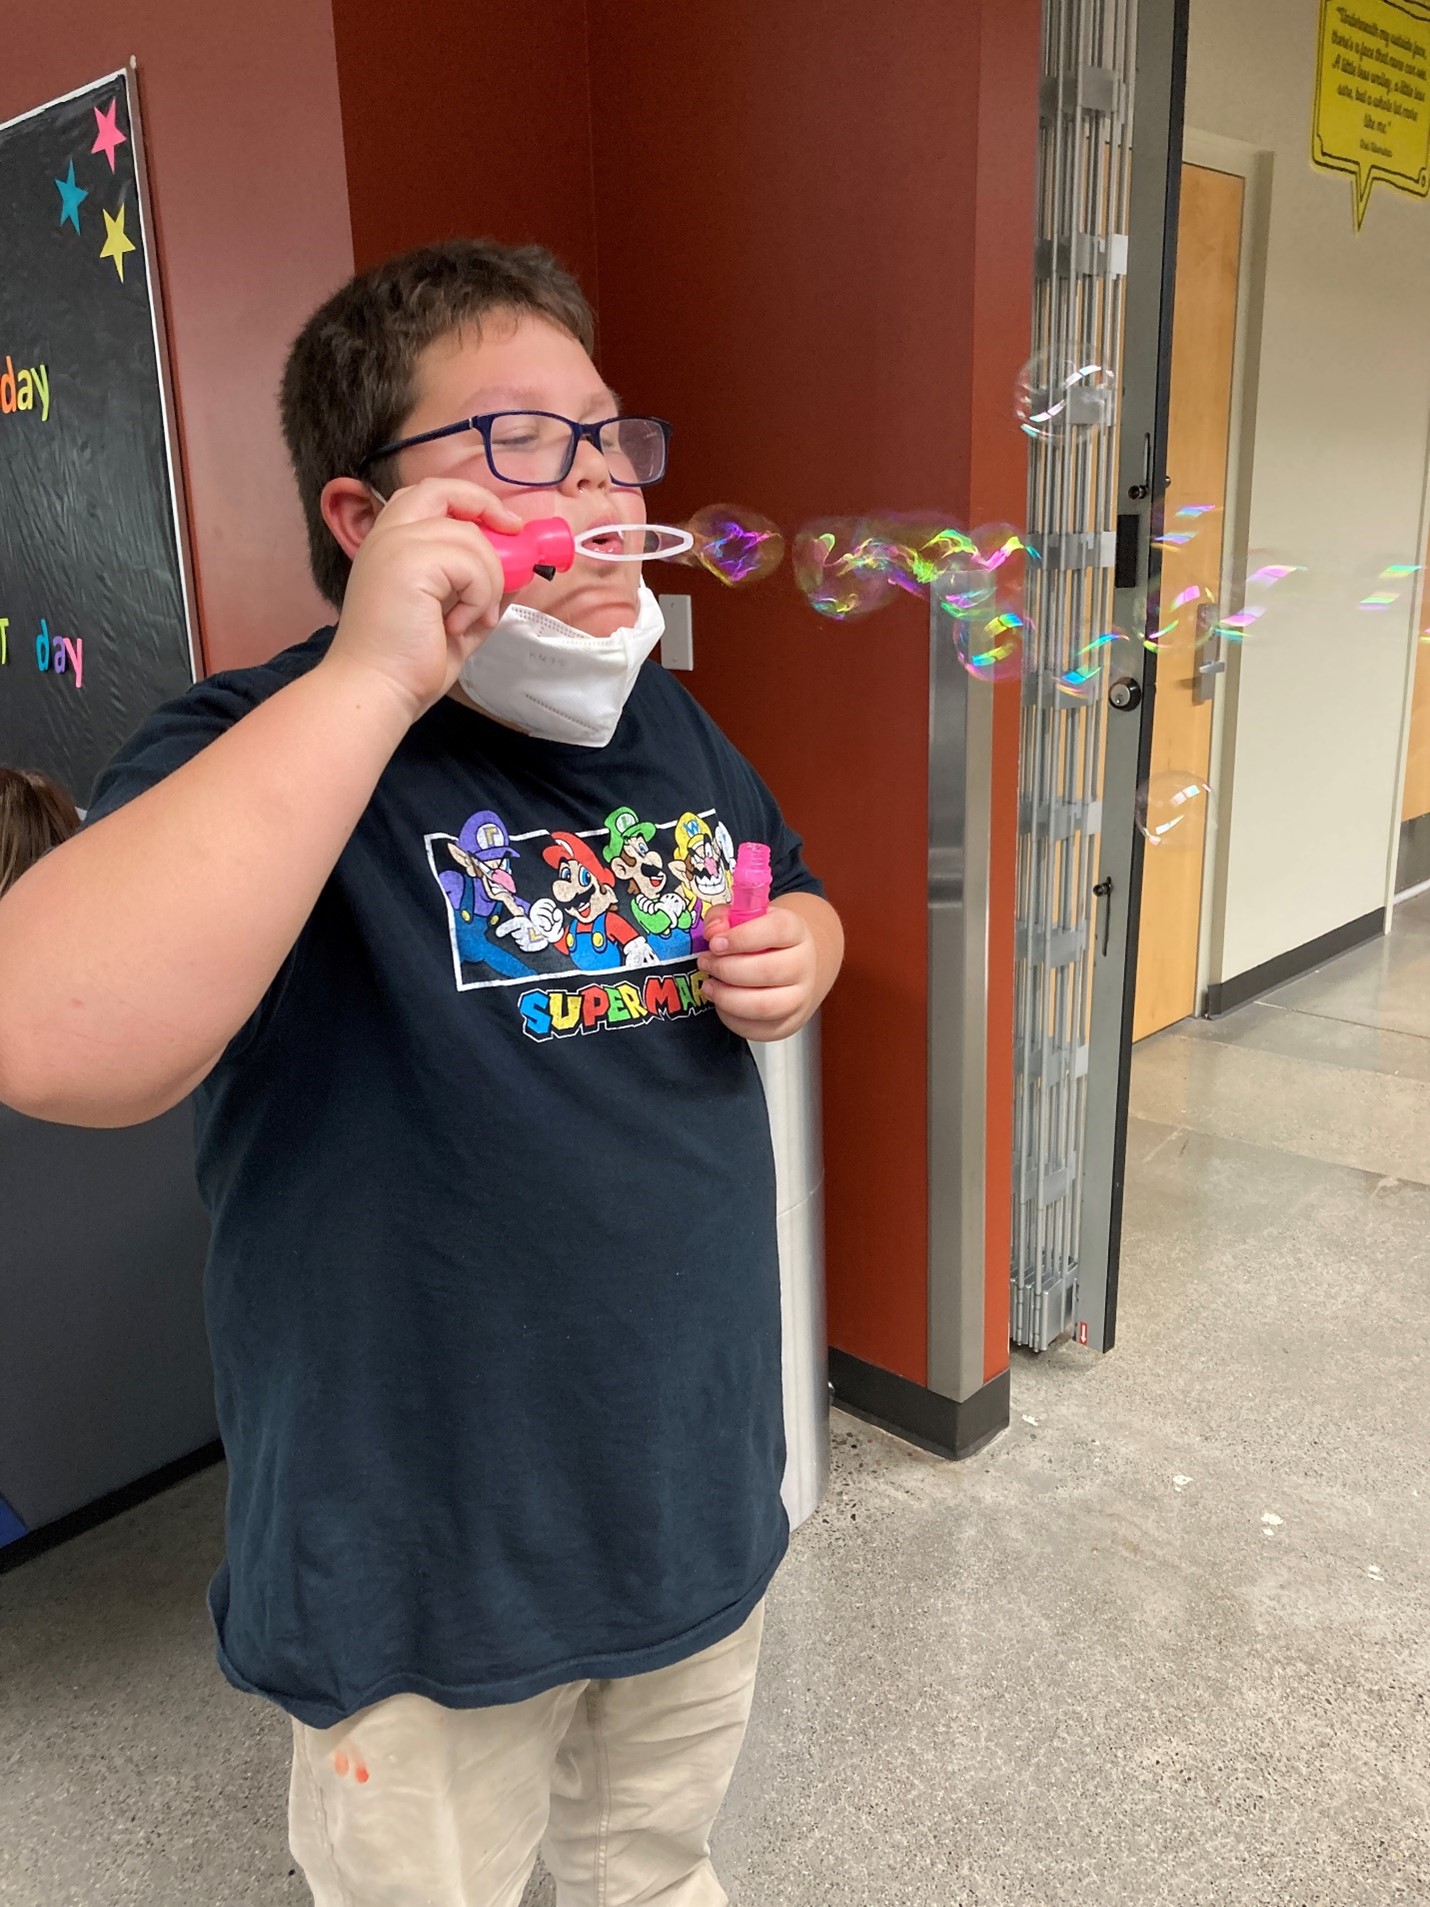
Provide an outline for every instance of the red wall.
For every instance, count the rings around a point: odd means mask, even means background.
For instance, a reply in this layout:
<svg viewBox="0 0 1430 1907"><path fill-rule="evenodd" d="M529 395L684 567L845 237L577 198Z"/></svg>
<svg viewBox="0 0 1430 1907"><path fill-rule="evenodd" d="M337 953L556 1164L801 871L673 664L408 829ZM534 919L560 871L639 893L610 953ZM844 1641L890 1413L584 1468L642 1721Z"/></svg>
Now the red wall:
<svg viewBox="0 0 1430 1907"><path fill-rule="evenodd" d="M640 136L620 114L592 118L604 368L628 401L674 419L673 473L653 510L672 519L716 499L757 506L788 530L817 515L935 507L961 523L1022 518L1027 463L1010 404L1029 333L1039 14L1036 0L910 0L882 11L855 0L773 6L729 0L714 31L703 7L640 9L591 0L591 95L609 99L635 77ZM830 1331L834 1344L921 1383L927 1380L927 608L911 601L843 627L820 619L798 598L789 571L743 594L683 571L671 585L695 594L695 691L773 784L847 924L849 964L827 1010L825 1068ZM1006 1368L1011 1104L1012 924L1018 710L1016 687L999 693L990 1066L986 1375Z"/></svg>
<svg viewBox="0 0 1430 1907"><path fill-rule="evenodd" d="M243 7L196 7L191 0L68 0L64 7L29 7L8 38L0 73L0 118L9 118L139 59L139 89L182 442L204 655L210 669L253 662L306 635L327 614L308 576L303 525L277 422L276 389L286 348L309 311L352 269L330 12L325 0L251 0Z"/></svg>
<svg viewBox="0 0 1430 1907"><path fill-rule="evenodd" d="M417 0L398 10L388 0L333 0L332 8L346 145L354 253L359 269L405 249L454 236L489 236L508 242L541 242L576 273L594 304L598 293L592 196L586 0Z"/></svg>

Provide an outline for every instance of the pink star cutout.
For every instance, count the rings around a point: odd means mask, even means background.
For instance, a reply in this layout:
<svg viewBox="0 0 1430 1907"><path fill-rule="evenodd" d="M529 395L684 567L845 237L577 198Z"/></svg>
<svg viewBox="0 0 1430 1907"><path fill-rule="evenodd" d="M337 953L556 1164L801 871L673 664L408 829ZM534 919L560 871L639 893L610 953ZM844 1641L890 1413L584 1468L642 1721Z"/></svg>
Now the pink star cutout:
<svg viewBox="0 0 1430 1907"><path fill-rule="evenodd" d="M103 151L109 163L111 172L115 171L115 148L120 144L127 142L127 135L119 129L116 122L117 102L112 100L104 113L97 107L93 108L97 124L97 134L91 153Z"/></svg>

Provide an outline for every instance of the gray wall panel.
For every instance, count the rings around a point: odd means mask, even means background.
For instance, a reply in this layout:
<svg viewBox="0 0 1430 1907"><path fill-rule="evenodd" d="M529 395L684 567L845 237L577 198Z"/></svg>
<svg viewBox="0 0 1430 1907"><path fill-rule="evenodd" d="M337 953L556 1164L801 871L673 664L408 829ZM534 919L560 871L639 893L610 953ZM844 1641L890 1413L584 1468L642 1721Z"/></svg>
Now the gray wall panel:
<svg viewBox="0 0 1430 1907"><path fill-rule="evenodd" d="M127 1129L94 1131L33 1121L0 1106L0 1492L29 1527L34 1529L205 1445L217 1435L209 1354L202 1313L202 1278L209 1226L193 1182L192 1110L187 1101L158 1120Z"/></svg>

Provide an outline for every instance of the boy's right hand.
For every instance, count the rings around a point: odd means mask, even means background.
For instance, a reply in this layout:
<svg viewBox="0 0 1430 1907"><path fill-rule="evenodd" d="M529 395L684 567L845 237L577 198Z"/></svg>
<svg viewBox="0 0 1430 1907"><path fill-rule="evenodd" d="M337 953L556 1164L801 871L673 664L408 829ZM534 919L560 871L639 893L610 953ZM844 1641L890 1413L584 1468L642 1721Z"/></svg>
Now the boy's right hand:
<svg viewBox="0 0 1430 1907"><path fill-rule="evenodd" d="M463 480L429 478L396 492L381 511L354 558L340 616L329 654L332 661L358 666L395 688L414 721L451 689L465 660L493 629L501 616L504 581L498 557L478 524L503 532L518 532L523 521L487 489Z"/></svg>

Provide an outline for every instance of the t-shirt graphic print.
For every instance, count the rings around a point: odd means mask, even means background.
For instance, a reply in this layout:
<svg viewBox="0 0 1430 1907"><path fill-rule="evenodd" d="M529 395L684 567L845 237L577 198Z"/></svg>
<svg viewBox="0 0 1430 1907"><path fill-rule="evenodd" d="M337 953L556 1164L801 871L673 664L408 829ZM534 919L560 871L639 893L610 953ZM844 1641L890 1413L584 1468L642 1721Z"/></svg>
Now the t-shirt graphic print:
<svg viewBox="0 0 1430 1907"><path fill-rule="evenodd" d="M671 820L641 819L633 807L622 804L596 830L530 829L515 835L495 809L474 810L456 833L434 831L424 838L428 864L448 903L447 924L457 989L513 988L524 1031L533 1040L578 1035L708 1010L694 957L705 944L704 923L710 910L730 902L736 843L715 809L687 810Z"/></svg>

